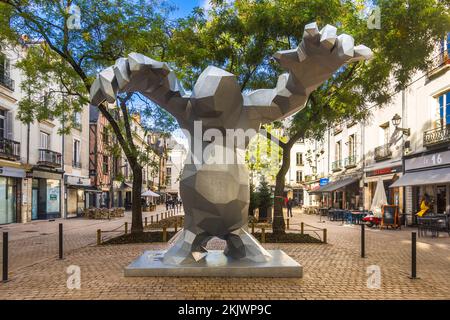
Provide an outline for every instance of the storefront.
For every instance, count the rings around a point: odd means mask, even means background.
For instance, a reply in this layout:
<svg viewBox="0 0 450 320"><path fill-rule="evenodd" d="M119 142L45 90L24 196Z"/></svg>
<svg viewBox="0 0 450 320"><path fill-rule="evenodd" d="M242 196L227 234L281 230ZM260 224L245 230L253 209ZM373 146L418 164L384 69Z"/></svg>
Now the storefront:
<svg viewBox="0 0 450 320"><path fill-rule="evenodd" d="M385 163L383 167L373 168L370 167L365 169L364 187L364 206L366 210L369 210L376 190L378 181L382 181L387 200L386 205L397 205L401 214L403 211L403 188L396 187L391 189L391 185L402 176L403 167L400 160L387 165Z"/></svg>
<svg viewBox="0 0 450 320"><path fill-rule="evenodd" d="M66 193L65 197L66 201L67 218L77 217L83 214L84 209L90 207L89 200L88 192L91 187L91 180L87 177L83 177L67 175L63 178L65 179Z"/></svg>
<svg viewBox="0 0 450 320"><path fill-rule="evenodd" d="M407 215L407 224L416 224L416 214L419 210L421 200L425 197L429 200L431 213L450 213L450 150L446 150L441 152L428 153L410 156L404 160L404 175L389 187L396 188L405 187L405 211Z"/></svg>
<svg viewBox="0 0 450 320"><path fill-rule="evenodd" d="M322 186L313 193L318 194L322 194L322 202L323 206L332 207L338 209L358 210L362 205L361 188L360 184L361 178L358 174L358 176L349 176L340 178L327 184Z"/></svg>
<svg viewBox="0 0 450 320"><path fill-rule="evenodd" d="M61 217L61 184L62 174L60 173L47 172L34 170L32 174L32 197L31 216L32 220L50 219L59 218Z"/></svg>
<svg viewBox="0 0 450 320"><path fill-rule="evenodd" d="M22 169L6 167L0 167L0 224L8 224L10 223L21 222L20 205L21 181L25 176L25 171Z"/></svg>

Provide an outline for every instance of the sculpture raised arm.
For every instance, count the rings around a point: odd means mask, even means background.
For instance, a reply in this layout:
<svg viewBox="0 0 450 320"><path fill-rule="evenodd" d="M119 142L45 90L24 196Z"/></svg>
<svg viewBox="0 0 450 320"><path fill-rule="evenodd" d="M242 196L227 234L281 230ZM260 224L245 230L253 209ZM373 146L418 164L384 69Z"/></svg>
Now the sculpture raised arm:
<svg viewBox="0 0 450 320"><path fill-rule="evenodd" d="M186 107L189 99L175 75L170 69L166 63L156 61L146 56L136 53L130 53L127 58L121 58L116 61L115 65L107 68L99 73L90 90L90 96L91 104L97 106L106 101L110 103L114 103L118 93L129 92L139 92L163 108L170 113L180 122L184 122Z"/></svg>
<svg viewBox="0 0 450 320"><path fill-rule="evenodd" d="M364 45L354 46L354 40L351 36L344 34L337 36L337 29L331 25L327 25L319 32L316 22L306 25L302 41L297 49L281 51L277 52L274 57L280 64L282 68L288 71L280 76L275 89L261 89L244 94L244 109L252 127L258 127L262 124L285 118L301 110L304 106L310 93L317 88L344 65L350 62L371 59L372 51Z"/></svg>

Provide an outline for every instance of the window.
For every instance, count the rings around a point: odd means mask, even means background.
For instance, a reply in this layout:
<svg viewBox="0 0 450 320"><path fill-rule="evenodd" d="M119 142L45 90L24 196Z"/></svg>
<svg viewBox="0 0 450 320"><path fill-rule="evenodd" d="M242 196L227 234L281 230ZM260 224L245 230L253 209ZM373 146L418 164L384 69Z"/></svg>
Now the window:
<svg viewBox="0 0 450 320"><path fill-rule="evenodd" d="M49 150L50 146L50 135L48 133L41 131L40 134L40 145L39 145L41 149Z"/></svg>
<svg viewBox="0 0 450 320"><path fill-rule="evenodd" d="M296 154L296 165L299 166L303 166L303 157L302 153L298 152Z"/></svg>
<svg viewBox="0 0 450 320"><path fill-rule="evenodd" d="M296 181L297 183L301 183L302 181L302 171L296 171Z"/></svg>
<svg viewBox="0 0 450 320"><path fill-rule="evenodd" d="M80 146L80 140L76 139L74 139L73 142L73 167L75 167L80 168L81 166Z"/></svg>
<svg viewBox="0 0 450 320"><path fill-rule="evenodd" d="M6 114L5 110L0 110L0 138L2 138L6 136Z"/></svg>
<svg viewBox="0 0 450 320"><path fill-rule="evenodd" d="M381 125L380 124L381 132L381 138L380 136L381 141L381 145L388 145L390 140L390 124L391 123L387 122Z"/></svg>
<svg viewBox="0 0 450 320"><path fill-rule="evenodd" d="M81 127L81 112L75 112L73 115L73 126L76 128L80 129Z"/></svg>
<svg viewBox="0 0 450 320"><path fill-rule="evenodd" d="M348 148L349 152L349 157L350 157L354 158L356 155L356 139L355 134L353 134L349 136Z"/></svg>
<svg viewBox="0 0 450 320"><path fill-rule="evenodd" d="M341 141L337 141L339 142L336 142L335 147L335 160L337 161L341 161L342 157L342 150Z"/></svg>
<svg viewBox="0 0 450 320"><path fill-rule="evenodd" d="M442 127L448 125L450 125L450 91L438 97L439 109L439 116L438 125Z"/></svg>
<svg viewBox="0 0 450 320"><path fill-rule="evenodd" d="M108 173L109 175L109 160L108 156L104 155L103 158L102 168L103 170L103 174L107 175Z"/></svg>
<svg viewBox="0 0 450 320"><path fill-rule="evenodd" d="M104 145L105 143L105 145L109 143L109 133L107 128L103 128L102 135L102 139Z"/></svg>

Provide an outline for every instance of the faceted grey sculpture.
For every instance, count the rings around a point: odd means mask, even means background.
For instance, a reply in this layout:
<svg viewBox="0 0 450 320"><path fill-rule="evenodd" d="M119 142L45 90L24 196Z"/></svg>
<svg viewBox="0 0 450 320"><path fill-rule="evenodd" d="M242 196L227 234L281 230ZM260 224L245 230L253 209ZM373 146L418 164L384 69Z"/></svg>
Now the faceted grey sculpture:
<svg viewBox="0 0 450 320"><path fill-rule="evenodd" d="M337 36L337 28L327 25L319 32L316 23L306 25L302 42L297 49L276 52L275 58L288 73L281 74L275 89L264 89L242 94L235 75L218 68L211 66L204 70L198 79L191 94L186 94L175 76L166 63L159 62L140 54L132 53L126 58L119 59L114 66L108 68L100 73L91 88L91 103L96 106L104 102L114 102L118 93L127 92L139 92L172 114L177 120L182 128L188 131L191 137L191 151L197 143L205 150L210 144L194 134L194 121L202 121L202 130L213 128L223 132L227 129L250 129L259 130L261 125L285 118L301 110L310 94L340 68L348 62L370 59L373 55L370 49L362 45L355 47L353 38L345 34ZM182 264L201 260L206 254L205 244L213 237L218 237L227 241L225 255L238 259L247 259L256 263L270 260L270 254L246 231L249 200L248 173L246 165L237 163L210 163L208 156L197 159L196 154L191 152L191 160L185 165L180 182L180 190L185 212L185 222L184 229L175 240L173 245L164 256L164 262L170 264ZM217 151L226 151L227 146L223 145Z"/></svg>

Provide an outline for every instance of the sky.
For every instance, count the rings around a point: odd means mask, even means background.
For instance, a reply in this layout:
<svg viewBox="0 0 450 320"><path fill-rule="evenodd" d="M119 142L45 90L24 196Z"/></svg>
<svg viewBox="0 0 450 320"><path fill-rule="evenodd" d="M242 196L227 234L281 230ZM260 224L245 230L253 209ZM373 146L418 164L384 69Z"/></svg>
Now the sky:
<svg viewBox="0 0 450 320"><path fill-rule="evenodd" d="M192 10L195 7L200 7L207 8L209 4L209 0L166 0L170 3L174 5L179 9L172 14L175 18L187 16Z"/></svg>

